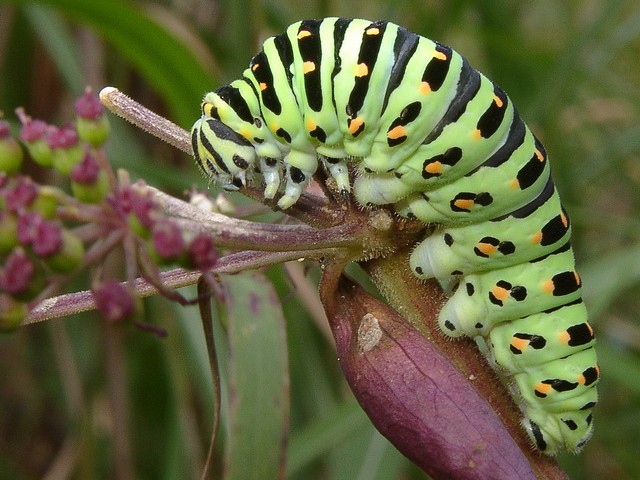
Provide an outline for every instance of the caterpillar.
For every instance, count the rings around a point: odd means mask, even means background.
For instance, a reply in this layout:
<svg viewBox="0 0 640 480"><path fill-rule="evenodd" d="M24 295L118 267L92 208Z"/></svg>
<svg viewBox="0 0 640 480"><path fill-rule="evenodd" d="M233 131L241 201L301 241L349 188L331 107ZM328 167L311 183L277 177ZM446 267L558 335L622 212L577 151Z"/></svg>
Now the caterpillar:
<svg viewBox="0 0 640 480"><path fill-rule="evenodd" d="M278 205L282 210L294 205L321 163L345 198L352 194L362 206L391 205L399 215L435 226L435 230L417 245L410 258L410 268L418 278L432 278L458 286L442 309L438 322L445 335L476 337L485 344L489 359L521 405L524 427L537 449L551 456L564 449L577 454L592 434L592 409L596 403L599 374L594 347L595 340L581 296L581 281L574 267L574 255L570 244L571 226L552 180L546 150L522 120L504 90L469 65L465 58L447 46L415 34L390 22L337 18L295 22L283 33L268 39L240 78L205 95L191 135L196 162L205 174L216 179L228 190L238 190L260 172L265 182L264 197L271 200L282 190ZM358 171L351 187L349 169Z"/></svg>

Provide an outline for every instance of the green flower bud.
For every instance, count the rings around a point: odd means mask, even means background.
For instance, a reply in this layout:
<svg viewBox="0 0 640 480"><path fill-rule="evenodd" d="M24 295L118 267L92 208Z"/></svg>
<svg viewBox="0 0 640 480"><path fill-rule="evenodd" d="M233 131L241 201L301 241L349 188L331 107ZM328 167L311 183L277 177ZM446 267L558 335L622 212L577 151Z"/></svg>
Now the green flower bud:
<svg viewBox="0 0 640 480"><path fill-rule="evenodd" d="M5 210L0 210L0 255L3 256L7 254L18 244L17 233L17 220L15 215L10 213Z"/></svg>
<svg viewBox="0 0 640 480"><path fill-rule="evenodd" d="M44 258L45 264L52 270L58 273L70 273L79 267L83 259L85 251L82 241L74 234L65 229L61 229L62 241L60 249L56 252Z"/></svg>
<svg viewBox="0 0 640 480"><path fill-rule="evenodd" d="M74 167L81 162L84 156L84 148L79 142L78 136L75 130L69 127L65 127L52 131L48 137L48 143L52 150L52 156L53 166L61 173L65 175L69 175Z"/></svg>
<svg viewBox="0 0 640 480"><path fill-rule="evenodd" d="M74 196L79 200L88 203L97 203L103 200L106 196L109 190L109 180L107 174L99 165L95 158L87 152L82 161L74 167L71 173L71 186Z"/></svg>
<svg viewBox="0 0 640 480"><path fill-rule="evenodd" d="M91 89L87 88L84 94L76 101L75 106L77 116L76 127L80 139L90 144L94 147L98 147L102 145L109 135L110 127L107 117L104 114L104 109L98 98L92 94Z"/></svg>
<svg viewBox="0 0 640 480"><path fill-rule="evenodd" d="M18 142L10 135L9 124L5 121L0 121L0 171L4 172L9 175L17 173L20 169L23 159L23 151Z"/></svg>
<svg viewBox="0 0 640 480"><path fill-rule="evenodd" d="M28 313L28 309L26 303L19 302L4 294L0 294L0 332L7 332L12 331L21 326L22 322L26 317Z"/></svg>
<svg viewBox="0 0 640 480"><path fill-rule="evenodd" d="M97 148L104 144L110 132L110 125L106 116L103 116L97 120L89 120L79 117L76 121L76 129L81 140L86 142Z"/></svg>
<svg viewBox="0 0 640 480"><path fill-rule="evenodd" d="M41 120L33 120L25 114L25 112L20 108L15 111L22 123L22 127L20 133L20 139L24 142L31 157L35 162L44 167L48 168L53 166L52 150L48 143L47 138L50 126Z"/></svg>
<svg viewBox="0 0 640 480"><path fill-rule="evenodd" d="M51 219L55 217L60 197L66 195L59 188L46 185L39 185L37 195L30 207L30 210L41 214L44 219Z"/></svg>

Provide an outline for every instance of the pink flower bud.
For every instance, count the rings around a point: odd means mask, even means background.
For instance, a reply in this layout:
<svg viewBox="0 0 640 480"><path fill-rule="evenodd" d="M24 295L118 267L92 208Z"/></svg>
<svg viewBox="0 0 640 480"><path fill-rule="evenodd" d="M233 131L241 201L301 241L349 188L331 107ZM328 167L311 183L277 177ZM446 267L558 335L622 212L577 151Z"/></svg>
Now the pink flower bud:
<svg viewBox="0 0 640 480"><path fill-rule="evenodd" d="M102 116L104 109L98 98L92 94L91 88L87 88L82 96L77 99L75 103L75 110L77 115L82 118L88 120L97 120Z"/></svg>
<svg viewBox="0 0 640 480"><path fill-rule="evenodd" d="M71 174L71 179L75 182L86 185L90 185L96 182L100 171L100 167L96 159L91 154L87 152L84 156L83 160L72 169Z"/></svg>
<svg viewBox="0 0 640 480"><path fill-rule="evenodd" d="M164 259L170 259L181 255L185 249L184 239L180 230L176 223L168 219L157 222L152 229L152 243L155 250L160 257Z"/></svg>
<svg viewBox="0 0 640 480"><path fill-rule="evenodd" d="M17 180L13 185L9 185L7 189L2 192L5 199L5 208L10 211L17 212L28 208L37 197L37 188L35 183L30 178L21 176Z"/></svg>
<svg viewBox="0 0 640 480"><path fill-rule="evenodd" d="M193 239L189 245L188 250L189 260L194 267L202 271L205 271L211 268L215 264L219 257L217 250L213 241L210 236L200 234Z"/></svg>
<svg viewBox="0 0 640 480"><path fill-rule="evenodd" d="M4 262L4 266L0 272L0 290L11 295L19 294L27 290L30 282L35 272L35 267L33 263L29 258L22 248L19 247L14 249Z"/></svg>
<svg viewBox="0 0 640 480"><path fill-rule="evenodd" d="M127 288L120 283L114 280L109 280L93 288L93 295L98 309L106 320L110 322L121 322L129 318L136 313L136 303L133 297Z"/></svg>

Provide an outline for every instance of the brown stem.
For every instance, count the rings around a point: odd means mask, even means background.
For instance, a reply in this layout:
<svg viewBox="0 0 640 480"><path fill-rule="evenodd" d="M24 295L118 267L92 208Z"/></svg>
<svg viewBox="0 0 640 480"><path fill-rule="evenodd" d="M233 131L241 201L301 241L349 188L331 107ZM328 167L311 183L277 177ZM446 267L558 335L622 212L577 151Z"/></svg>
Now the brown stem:
<svg viewBox="0 0 640 480"><path fill-rule="evenodd" d="M317 252L302 251L278 252L245 251L227 255L219 259L215 267L211 269L212 273L231 274L253 269L263 268L291 261L308 258L317 258ZM91 310L95 310L96 306L91 291L81 291L49 298L44 300L33 308L22 324L25 325L62 317ZM203 272L186 270L178 268L172 270L161 272L159 276L160 281L166 289L175 289L195 284ZM131 286L138 297L146 297L158 294L158 290L149 282L139 277Z"/></svg>

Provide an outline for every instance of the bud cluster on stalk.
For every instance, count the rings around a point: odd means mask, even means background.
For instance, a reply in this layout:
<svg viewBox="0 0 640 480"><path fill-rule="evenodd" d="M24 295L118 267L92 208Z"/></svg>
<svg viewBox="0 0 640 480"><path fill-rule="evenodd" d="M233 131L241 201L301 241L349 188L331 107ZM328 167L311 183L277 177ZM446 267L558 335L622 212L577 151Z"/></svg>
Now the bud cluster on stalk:
<svg viewBox="0 0 640 480"><path fill-rule="evenodd" d="M143 182L131 183L125 172L116 176L110 167L104 147L110 131L109 121L99 100L89 89L75 102L76 119L73 123L58 127L28 116L21 108L15 111L22 127L13 135L9 123L0 118L0 332L19 327L33 308L48 297L59 293L64 284L84 268L99 266L114 249L121 248L127 265L128 282L140 275L162 290L157 266L176 264L191 269L207 270L216 262L218 255L211 237L184 230L157 205ZM91 278L91 288L97 308L108 321L116 322L134 318L140 313L141 303L129 284L112 279ZM55 178L57 184L68 185L66 190L57 186L38 183L29 175L38 172L37 178Z"/></svg>

